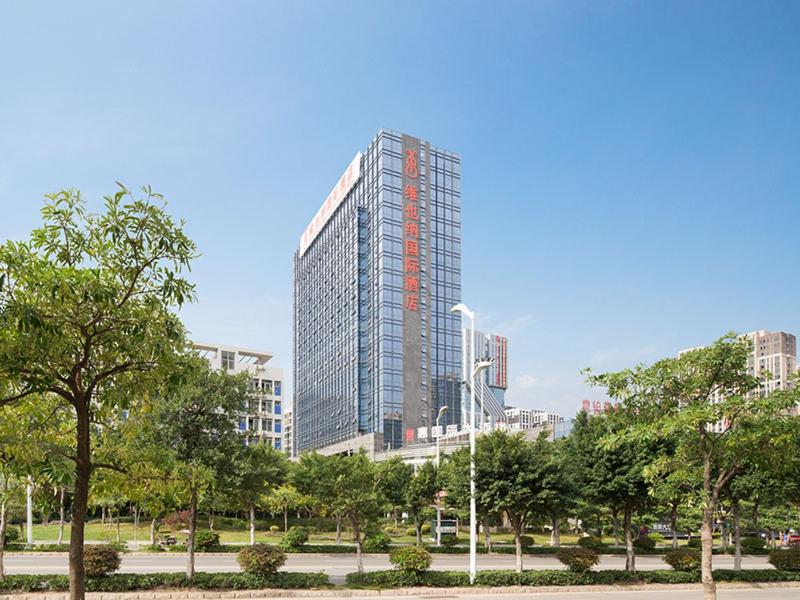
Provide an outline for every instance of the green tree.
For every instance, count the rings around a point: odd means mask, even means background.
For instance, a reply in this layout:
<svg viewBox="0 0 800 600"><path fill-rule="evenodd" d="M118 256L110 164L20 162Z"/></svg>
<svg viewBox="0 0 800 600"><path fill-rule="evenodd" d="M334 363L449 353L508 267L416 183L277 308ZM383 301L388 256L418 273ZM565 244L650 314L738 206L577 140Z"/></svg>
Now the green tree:
<svg viewBox="0 0 800 600"><path fill-rule="evenodd" d="M377 463L378 474L382 487L382 494L385 500L387 511L391 514L396 526L399 516L406 507L406 490L414 475L414 470L412 466L403 462L399 457L394 457L389 460Z"/></svg>
<svg viewBox="0 0 800 600"><path fill-rule="evenodd" d="M560 547L560 523L576 508L579 492L574 480L569 475L569 459L564 440L553 441L551 450L548 454L549 459L542 467L540 500L545 513L549 517L551 525L551 546Z"/></svg>
<svg viewBox="0 0 800 600"><path fill-rule="evenodd" d="M606 438L625 427L625 423L607 416L590 417L583 411L578 417L567 443L573 461L577 466L577 483L583 495L593 504L606 507L615 514L623 513L623 528L626 550L626 570L635 571L635 552L633 542L633 517L645 509L651 500L644 470L658 457L658 448L654 442L624 439L613 445L603 443Z"/></svg>
<svg viewBox="0 0 800 600"><path fill-rule="evenodd" d="M702 551L701 579L706 600L716 599L716 589L712 572L712 556L714 519L725 487L745 467L745 457L765 445L772 444L774 453L783 454L787 438L775 438L772 434L785 409L797 402L796 392L774 393L766 396L759 394L760 382L749 374L747 368L752 349L750 341L729 333L708 347L685 352L677 358L664 359L649 367L642 366L620 372L589 376L591 382L607 389L609 396L620 400L630 426L627 431L616 432L609 442L634 441L674 438L676 444L673 456L676 465L694 465L701 474L702 525L701 529Z"/></svg>
<svg viewBox="0 0 800 600"><path fill-rule="evenodd" d="M201 491L219 471L231 468L230 458L234 455L241 442L236 425L249 394L249 381L246 374L232 375L222 371L213 371L205 359L194 355L185 355L178 364L174 378L153 401L148 421L149 442L171 451L175 458L177 471L187 483L189 494L189 534L187 542L188 559L186 573L189 578L194 577L198 497Z"/></svg>
<svg viewBox="0 0 800 600"><path fill-rule="evenodd" d="M342 518L342 511L336 497L337 489L337 482L345 467L343 457L337 455L325 456L315 452L306 452L301 455L298 461L290 472L289 478L293 485L306 497L313 498L322 511L334 519L336 526L336 535L335 542L338 546L341 542Z"/></svg>
<svg viewBox="0 0 800 600"><path fill-rule="evenodd" d="M427 515L436 499L436 495L440 490L438 479L438 469L432 461L425 461L417 470L404 489L405 505L414 524L416 536L416 546L422 546L421 528Z"/></svg>
<svg viewBox="0 0 800 600"><path fill-rule="evenodd" d="M270 491L266 498L266 504L269 510L275 513L282 514L284 521L284 532L288 531L288 512L299 509L305 504L305 496L290 484L283 484Z"/></svg>
<svg viewBox="0 0 800 600"><path fill-rule="evenodd" d="M105 198L105 212L97 214L88 213L78 191L64 191L49 195L42 211L44 223L24 242L7 241L0 249L0 380L8 381L8 389L0 398L0 405L43 394L52 394L74 410L74 449L75 477L69 559L71 600L83 600L86 591L83 561L84 528L91 472L97 465L92 462L91 421L106 410L119 410L120 396L108 391L130 383L139 373L151 370L180 350L185 344L182 326L172 309L193 298L194 288L179 274L195 256L195 246L162 208L160 196L145 188L144 198L136 198L121 185L118 193Z"/></svg>
<svg viewBox="0 0 800 600"><path fill-rule="evenodd" d="M242 446L234 459L235 487L227 491L234 494L238 499L238 504L248 512L250 521L250 544L255 545L256 509L263 504L269 493L285 481L288 470L288 460L284 454L276 450L268 443L255 444L257 445Z"/></svg>
<svg viewBox="0 0 800 600"><path fill-rule="evenodd" d="M376 522L385 503L381 473L375 464L369 461L365 453L359 453L341 458L341 466L334 485L334 510L342 514L343 518L349 523L352 529L356 545L357 561L357 571L363 574L363 543L365 534L369 526Z"/></svg>

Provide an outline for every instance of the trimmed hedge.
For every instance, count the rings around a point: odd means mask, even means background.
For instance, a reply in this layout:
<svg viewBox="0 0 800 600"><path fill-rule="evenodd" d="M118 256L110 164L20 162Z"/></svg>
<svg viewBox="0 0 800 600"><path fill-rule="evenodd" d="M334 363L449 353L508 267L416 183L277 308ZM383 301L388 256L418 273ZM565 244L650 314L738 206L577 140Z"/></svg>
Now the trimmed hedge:
<svg viewBox="0 0 800 600"><path fill-rule="evenodd" d="M416 573L427 571L431 565L432 559L431 555L426 549L413 546L405 546L394 549L390 554L390 562L398 569L402 571Z"/></svg>
<svg viewBox="0 0 800 600"><path fill-rule="evenodd" d="M299 573L281 572L268 576L262 576L245 573L213 573L199 572L190 580L182 573L122 574L115 574L86 580L87 592L116 592L170 588L192 588L222 590L267 589L305 589L329 585L329 577L323 573ZM10 592L67 591L69 587L68 575L9 575L0 580L0 592Z"/></svg>
<svg viewBox="0 0 800 600"><path fill-rule="evenodd" d="M384 588L421 586L428 587L460 587L469 586L469 574L465 572L437 571L411 572L396 570L386 570L364 573L350 573L346 575L346 585L358 587L364 586Z"/></svg>
<svg viewBox="0 0 800 600"><path fill-rule="evenodd" d="M286 559L285 552L279 547L263 544L257 544L252 546L248 546L240 550L237 556L238 563L245 572L260 575L271 575L277 572L285 563Z"/></svg>
<svg viewBox="0 0 800 600"><path fill-rule="evenodd" d="M115 572L119 569L121 561L119 551L115 548L109 545L85 545L83 551L83 558L86 577L101 577L109 575Z"/></svg>
<svg viewBox="0 0 800 600"><path fill-rule="evenodd" d="M697 549L691 548L678 548L667 553L662 557L664 561L672 567L675 571L688 572L693 572L699 570L701 566L701 553Z"/></svg>
<svg viewBox="0 0 800 600"><path fill-rule="evenodd" d="M520 573L509 570L478 571L475 585L488 587L511 586L552 586L638 584L681 584L696 583L700 581L700 572L683 572L667 570L640 571L633 573L623 570L607 570L578 573L565 570L533 570ZM360 587L364 586L382 588L426 586L431 587L460 587L469 586L468 573L444 571L429 571L416 574L393 570L360 573L351 573L346 576L346 581L349 586ZM715 581L768 582L791 582L800 581L800 573L766 569L737 571L727 570L714 570Z"/></svg>
<svg viewBox="0 0 800 600"><path fill-rule="evenodd" d="M580 573L588 572L591 568L599 563L599 556L595 551L588 548L580 547L576 548L564 548L560 549L556 556L560 562L568 567L570 571Z"/></svg>
<svg viewBox="0 0 800 600"><path fill-rule="evenodd" d="M305 545L309 539L309 532L308 528L301 526L292 526L284 535L280 543L283 549L288 551L295 550Z"/></svg>
<svg viewBox="0 0 800 600"><path fill-rule="evenodd" d="M800 548L786 549L788 550L777 549L772 551L769 555L768 561L777 569L796 572L800 573Z"/></svg>

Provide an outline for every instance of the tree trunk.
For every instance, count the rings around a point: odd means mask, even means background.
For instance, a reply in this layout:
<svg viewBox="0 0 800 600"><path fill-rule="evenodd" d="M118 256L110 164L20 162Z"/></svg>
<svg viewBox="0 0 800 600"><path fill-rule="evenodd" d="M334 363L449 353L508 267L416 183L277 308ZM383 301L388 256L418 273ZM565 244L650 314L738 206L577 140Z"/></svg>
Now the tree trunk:
<svg viewBox="0 0 800 600"><path fill-rule="evenodd" d="M64 528L65 516L65 488L62 486L59 491L59 518L58 533L57 544L60 545L63 543Z"/></svg>
<svg viewBox="0 0 800 600"><path fill-rule="evenodd" d="M120 517L120 510L117 510L116 515L116 542L117 544L121 543Z"/></svg>
<svg viewBox="0 0 800 600"><path fill-rule="evenodd" d="M152 518L150 526L150 545L153 546L156 544L155 536L156 528L156 518Z"/></svg>
<svg viewBox="0 0 800 600"><path fill-rule="evenodd" d="M633 543L632 530L631 532L632 526L631 522L632 518L632 509L628 507L624 508L623 524L626 552L626 570L630 572L636 572L635 561L635 553Z"/></svg>
<svg viewBox="0 0 800 600"><path fill-rule="evenodd" d="M416 546L420 547L422 545L421 526L419 522L420 521L415 521Z"/></svg>
<svg viewBox="0 0 800 600"><path fill-rule="evenodd" d="M76 399L76 447L75 488L72 509L71 530L69 552L69 580L70 600L85 600L85 573L83 557L85 526L91 470L90 457L90 429L88 411L89 398Z"/></svg>
<svg viewBox="0 0 800 600"><path fill-rule="evenodd" d="M335 518L336 524L336 533L335 544L340 546L341 540L341 528L342 520L341 515L337 514Z"/></svg>
<svg viewBox="0 0 800 600"><path fill-rule="evenodd" d="M189 536L187 542L187 568L186 570L187 578L192 579L195 571L195 536L197 521L197 490L194 482L192 482L190 492Z"/></svg>
<svg viewBox="0 0 800 600"><path fill-rule="evenodd" d="M676 549L678 547L677 528L677 507L674 503L671 506L671 519L672 541L672 549Z"/></svg>
<svg viewBox="0 0 800 600"><path fill-rule="evenodd" d="M106 508L107 507L103 506L101 508L101 525L105 525L106 521Z"/></svg>
<svg viewBox="0 0 800 600"><path fill-rule="evenodd" d="M209 521L209 530L214 531L215 514L214 510L215 509L211 508L208 515Z"/></svg>
<svg viewBox="0 0 800 600"><path fill-rule="evenodd" d="M250 511L250 545L255 545L256 518L255 510L255 506L251 504Z"/></svg>
<svg viewBox="0 0 800 600"><path fill-rule="evenodd" d="M133 540L135 544L138 544L138 532L140 520L140 510L137 506L132 506L132 509L134 521L134 525Z"/></svg>
<svg viewBox="0 0 800 600"><path fill-rule="evenodd" d="M613 508L612 513L612 534L615 541L615 545L620 545L619 530L619 525L618 510ZM602 537L602 527L601 520L598 514L598 521L600 533L599 537L603 538Z"/></svg>
<svg viewBox="0 0 800 600"><path fill-rule="evenodd" d="M492 543L490 527L489 519L487 518L484 523L485 546L487 555L492 555Z"/></svg>
<svg viewBox="0 0 800 600"><path fill-rule="evenodd" d="M283 511L284 517L284 532L287 532L288 530L288 509L287 509Z"/></svg>
<svg viewBox="0 0 800 600"><path fill-rule="evenodd" d="M515 526L514 529L515 551L516 558L515 563L515 569L517 573L521 573L523 568L522 545L521 539L522 531L521 533L522 526Z"/></svg>
<svg viewBox="0 0 800 600"><path fill-rule="evenodd" d="M362 552L362 542L359 525L354 524L353 528L356 545L357 565L357 571L360 575L364 573L363 561Z"/></svg>
<svg viewBox="0 0 800 600"><path fill-rule="evenodd" d="M716 600L716 586L713 579L712 566L713 537L712 535L714 511L713 507L707 506L703 508L703 519L701 529L701 540L702 544L701 559L701 578L705 600Z"/></svg>
<svg viewBox="0 0 800 600"><path fill-rule="evenodd" d="M4 499L0 505L0 579L5 578L4 563L5 539L7 525L6 518L6 503Z"/></svg>
<svg viewBox="0 0 800 600"><path fill-rule="evenodd" d="M551 545L556 548L560 548L560 519L555 514L552 518L552 524Z"/></svg>
<svg viewBox="0 0 800 600"><path fill-rule="evenodd" d="M741 570L742 556L740 517L740 506L738 498L737 498L732 501L733 524L734 550L734 564L733 568L736 572Z"/></svg>

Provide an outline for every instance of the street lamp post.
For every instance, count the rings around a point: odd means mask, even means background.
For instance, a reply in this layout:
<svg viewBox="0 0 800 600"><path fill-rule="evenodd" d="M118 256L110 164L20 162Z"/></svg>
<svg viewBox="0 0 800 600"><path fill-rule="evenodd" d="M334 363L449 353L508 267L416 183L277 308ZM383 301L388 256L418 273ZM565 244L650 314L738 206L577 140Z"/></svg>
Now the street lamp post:
<svg viewBox="0 0 800 600"><path fill-rule="evenodd" d="M438 433L436 440L436 447L435 464L438 472L440 464L440 439L441 435L440 420L449 407L445 406L442 406L439 411L435 421ZM437 547L441 546L441 496L437 500L436 513L437 511L436 538L436 545Z"/></svg>
<svg viewBox="0 0 800 600"><path fill-rule="evenodd" d="M27 545L30 546L33 544L33 509L32 504L33 482L32 477L28 475L28 479L26 489L26 521Z"/></svg>
<svg viewBox="0 0 800 600"><path fill-rule="evenodd" d="M475 337L474 333L475 315L465 304L459 303L450 309L451 313L457 312L470 319L470 360L466 364L471 365L469 374L470 378L470 418L469 431L470 453L470 551L469 570L470 582L474 584L476 576L477 535L476 487L475 482L475 458L476 446L475 431L476 421L475 417L476 405L476 395L475 380L477 375L492 364L492 360L475 361Z"/></svg>

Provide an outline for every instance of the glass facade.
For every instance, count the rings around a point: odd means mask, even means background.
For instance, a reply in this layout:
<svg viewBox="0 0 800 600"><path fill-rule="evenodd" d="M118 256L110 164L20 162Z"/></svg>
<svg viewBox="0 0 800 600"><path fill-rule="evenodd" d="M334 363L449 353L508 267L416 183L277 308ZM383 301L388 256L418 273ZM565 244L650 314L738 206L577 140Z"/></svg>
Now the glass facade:
<svg viewBox="0 0 800 600"><path fill-rule="evenodd" d="M381 130L361 156L359 176L340 203L295 254L294 265L294 428L295 452L323 447L374 432L379 448L398 448L424 439L440 406L448 406L444 424L461 424L461 336L459 316L450 314L448 309L461 299L461 161L457 155L396 132Z"/></svg>

